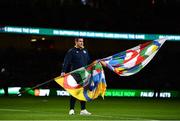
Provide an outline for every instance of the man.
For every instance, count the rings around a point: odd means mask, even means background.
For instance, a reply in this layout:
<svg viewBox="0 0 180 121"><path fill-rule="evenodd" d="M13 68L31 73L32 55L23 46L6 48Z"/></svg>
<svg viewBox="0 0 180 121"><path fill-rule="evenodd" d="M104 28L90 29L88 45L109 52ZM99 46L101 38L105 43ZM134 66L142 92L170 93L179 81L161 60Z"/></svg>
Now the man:
<svg viewBox="0 0 180 121"><path fill-rule="evenodd" d="M8 96L8 90L9 80L8 82L9 73L8 73L5 65L3 63L0 68L0 88L3 88L4 90L4 96ZM1 81L2 81L2 82L1 83Z"/></svg>
<svg viewBox="0 0 180 121"><path fill-rule="evenodd" d="M64 61L62 68L62 71L61 76L62 76L69 71L71 71L87 65L90 63L90 60L88 52L84 47L84 42L83 38L75 38L75 46L69 50L65 56ZM75 113L74 109L76 100L77 99L72 96L70 98L70 108L69 115L74 115ZM84 101L80 101L81 107L80 115L91 115L91 113L86 110L86 102Z"/></svg>

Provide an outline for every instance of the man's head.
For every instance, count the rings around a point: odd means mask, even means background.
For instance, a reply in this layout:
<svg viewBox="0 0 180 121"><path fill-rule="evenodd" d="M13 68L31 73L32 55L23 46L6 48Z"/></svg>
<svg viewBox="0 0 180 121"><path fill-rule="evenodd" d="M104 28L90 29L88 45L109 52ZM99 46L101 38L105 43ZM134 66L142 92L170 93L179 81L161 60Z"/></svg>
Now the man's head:
<svg viewBox="0 0 180 121"><path fill-rule="evenodd" d="M78 48L84 48L84 39L82 38L75 38L75 47Z"/></svg>

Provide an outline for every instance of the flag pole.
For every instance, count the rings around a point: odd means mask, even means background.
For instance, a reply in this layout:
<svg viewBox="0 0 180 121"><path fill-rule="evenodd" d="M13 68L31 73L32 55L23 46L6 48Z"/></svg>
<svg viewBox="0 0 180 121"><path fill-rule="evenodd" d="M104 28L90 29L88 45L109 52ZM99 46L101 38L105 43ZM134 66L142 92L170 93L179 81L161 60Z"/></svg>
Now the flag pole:
<svg viewBox="0 0 180 121"><path fill-rule="evenodd" d="M29 92L27 91L32 90L36 88L46 84L52 81L54 81L54 79L51 79L42 83L38 84L35 86L29 89L22 91L17 94L17 96L19 96L24 93Z"/></svg>

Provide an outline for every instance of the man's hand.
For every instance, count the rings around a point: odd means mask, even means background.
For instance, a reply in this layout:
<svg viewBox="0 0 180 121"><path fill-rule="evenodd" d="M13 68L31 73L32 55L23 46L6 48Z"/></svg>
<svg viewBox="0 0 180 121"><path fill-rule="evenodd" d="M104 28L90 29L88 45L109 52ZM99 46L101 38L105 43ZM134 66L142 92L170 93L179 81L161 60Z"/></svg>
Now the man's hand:
<svg viewBox="0 0 180 121"><path fill-rule="evenodd" d="M64 76L66 74L63 72L62 71L61 76Z"/></svg>
<svg viewBox="0 0 180 121"><path fill-rule="evenodd" d="M106 63L104 61L100 61L101 64L105 67L106 67Z"/></svg>
<svg viewBox="0 0 180 121"><path fill-rule="evenodd" d="M94 65L99 62L96 60L92 62L93 64Z"/></svg>

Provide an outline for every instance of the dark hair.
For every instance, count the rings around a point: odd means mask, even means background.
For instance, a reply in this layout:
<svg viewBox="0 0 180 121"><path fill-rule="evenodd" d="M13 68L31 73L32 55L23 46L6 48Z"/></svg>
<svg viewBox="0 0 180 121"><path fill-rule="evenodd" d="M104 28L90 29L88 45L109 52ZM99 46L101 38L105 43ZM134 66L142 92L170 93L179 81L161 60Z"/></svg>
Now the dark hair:
<svg viewBox="0 0 180 121"><path fill-rule="evenodd" d="M76 43L79 39L84 39L80 37L79 38L75 38Z"/></svg>

